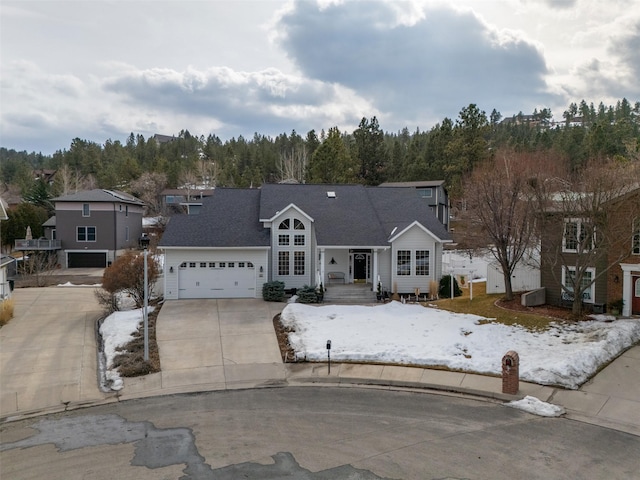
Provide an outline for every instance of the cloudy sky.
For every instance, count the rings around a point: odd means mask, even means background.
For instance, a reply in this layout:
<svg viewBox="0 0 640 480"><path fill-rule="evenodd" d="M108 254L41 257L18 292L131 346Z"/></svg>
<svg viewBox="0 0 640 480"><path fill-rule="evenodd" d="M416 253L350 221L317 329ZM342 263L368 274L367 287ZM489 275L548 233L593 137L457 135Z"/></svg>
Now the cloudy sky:
<svg viewBox="0 0 640 480"><path fill-rule="evenodd" d="M495 107L504 117L548 107L558 120L571 101L613 104L624 96L633 103L640 99L640 0L462 0L386 1L194 0L190 1L132 0L2 0L0 7L0 146L49 154L68 147L75 136L103 144L108 138L124 141L130 132L148 137L156 133L177 135L184 128L197 135L216 134L223 140L241 135L251 138L255 132L268 135L326 129L335 126L352 132L362 118L376 116L384 131L429 129L445 117L456 119L461 108L473 102L489 114Z"/></svg>

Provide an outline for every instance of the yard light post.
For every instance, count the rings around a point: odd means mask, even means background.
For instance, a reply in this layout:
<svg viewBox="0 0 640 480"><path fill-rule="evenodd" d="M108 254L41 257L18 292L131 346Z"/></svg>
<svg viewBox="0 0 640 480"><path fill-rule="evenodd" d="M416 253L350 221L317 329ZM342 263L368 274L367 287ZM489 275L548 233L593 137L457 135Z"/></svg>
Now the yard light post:
<svg viewBox="0 0 640 480"><path fill-rule="evenodd" d="M331 344L331 340L327 340L326 346L327 350L328 360L328 374L330 375L331 360L330 357Z"/></svg>
<svg viewBox="0 0 640 480"><path fill-rule="evenodd" d="M149 361L149 349L148 326L148 283L147 262L148 250L150 239L145 233L141 235L139 242L144 251L144 284L143 313L144 335L144 361Z"/></svg>

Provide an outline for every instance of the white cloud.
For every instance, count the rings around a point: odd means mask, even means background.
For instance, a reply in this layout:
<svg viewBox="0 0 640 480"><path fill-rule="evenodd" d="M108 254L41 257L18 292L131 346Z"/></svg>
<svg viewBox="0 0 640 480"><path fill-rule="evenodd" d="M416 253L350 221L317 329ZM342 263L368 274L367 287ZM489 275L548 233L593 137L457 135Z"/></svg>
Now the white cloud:
<svg viewBox="0 0 640 480"><path fill-rule="evenodd" d="M255 132L274 135L294 129L300 132L337 126L342 129L354 129L362 117L377 116L383 129L393 132L404 127L427 129L446 117L455 118L461 108L473 102L486 111L496 108L506 115L550 106L556 112L564 110L570 101L614 101L624 95L632 101L638 94L638 15L640 0L567 0L560 4L529 0L510 0L340 1L186 1L147 2L143 1L35 2L5 0L0 11L0 65L2 76L1 146L50 152L68 145L74 136L102 142L108 138L124 139L129 132L174 134L185 128L198 134L214 133L223 139Z"/></svg>

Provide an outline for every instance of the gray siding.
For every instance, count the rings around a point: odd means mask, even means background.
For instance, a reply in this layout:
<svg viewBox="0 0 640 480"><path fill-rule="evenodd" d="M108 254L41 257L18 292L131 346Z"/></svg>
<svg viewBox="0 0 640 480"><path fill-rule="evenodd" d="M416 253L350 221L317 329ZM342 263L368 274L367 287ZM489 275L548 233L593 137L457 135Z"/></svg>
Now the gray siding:
<svg viewBox="0 0 640 480"><path fill-rule="evenodd" d="M405 232L393 242L391 260L391 268L393 280L391 286L393 291L394 283L397 284L397 293L413 293L417 287L422 293L428 293L430 281L440 279L436 276L439 268L441 268L441 253L436 248L436 243L433 237L417 226L413 226L409 230ZM415 275L415 252L418 250L428 250L430 264L428 276L420 275ZM411 266L410 275L397 275L397 255L399 250L409 250L411 253Z"/></svg>

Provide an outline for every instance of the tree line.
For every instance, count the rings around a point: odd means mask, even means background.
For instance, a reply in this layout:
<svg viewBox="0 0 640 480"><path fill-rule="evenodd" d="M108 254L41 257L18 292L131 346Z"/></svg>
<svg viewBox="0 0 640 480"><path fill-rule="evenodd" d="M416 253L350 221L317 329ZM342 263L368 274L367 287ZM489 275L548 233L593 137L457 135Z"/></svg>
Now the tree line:
<svg viewBox="0 0 640 480"><path fill-rule="evenodd" d="M640 149L640 102L631 103L625 98L614 105L572 103L563 114L563 123L551 124L551 109L544 108L529 115L518 114L506 119L494 109L488 116L473 103L463 108L456 119L445 118L428 131L402 129L396 133L383 131L376 117L363 118L356 129L350 133L334 127L318 132L311 130L303 136L294 131L278 135L274 138L256 133L250 140L241 136L223 141L214 134L197 136L184 129L174 137L155 138L131 133L125 142L107 140L103 145L78 138L73 139L68 149L58 150L51 156L0 148L0 172L4 191L11 186L31 202L49 208L45 198L91 188L118 189L145 197L145 189L177 188L189 185L239 187L256 187L262 184L289 181L312 183L358 183L376 185L387 181L444 180L453 199L461 197L464 180L475 167L505 148L518 152L553 154L572 171L579 171L592 158L634 158ZM57 170L53 186L42 185L35 181L33 172L40 169Z"/></svg>

